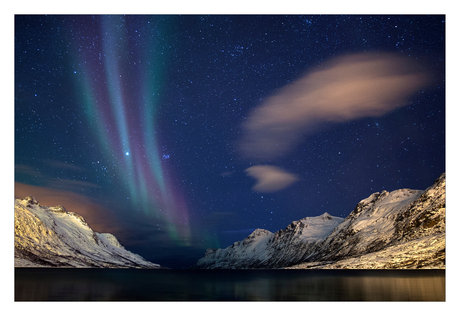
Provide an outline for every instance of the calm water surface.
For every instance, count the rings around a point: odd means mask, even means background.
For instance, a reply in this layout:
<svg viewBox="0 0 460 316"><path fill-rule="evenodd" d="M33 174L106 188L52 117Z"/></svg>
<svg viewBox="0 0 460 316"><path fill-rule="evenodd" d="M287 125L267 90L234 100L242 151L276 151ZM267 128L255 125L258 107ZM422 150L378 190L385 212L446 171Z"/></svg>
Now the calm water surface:
<svg viewBox="0 0 460 316"><path fill-rule="evenodd" d="M15 301L22 301L445 301L445 270L411 270L407 271L343 270L148 270L114 269L83 269L15 268Z"/></svg>

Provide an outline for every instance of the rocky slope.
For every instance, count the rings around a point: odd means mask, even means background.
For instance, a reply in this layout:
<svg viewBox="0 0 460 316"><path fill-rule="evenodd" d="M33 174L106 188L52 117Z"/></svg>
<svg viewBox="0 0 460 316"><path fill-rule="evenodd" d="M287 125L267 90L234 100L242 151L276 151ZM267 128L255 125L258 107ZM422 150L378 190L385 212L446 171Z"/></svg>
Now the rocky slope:
<svg viewBox="0 0 460 316"><path fill-rule="evenodd" d="M332 216L325 212L323 215L315 217L309 217L293 222L285 229L272 233L266 230L261 229L257 229L246 238L224 249L207 249L205 256L198 261L194 268L223 269L271 268L278 268L302 262L306 254L310 252L338 225L343 221L343 218Z"/></svg>
<svg viewBox="0 0 460 316"><path fill-rule="evenodd" d="M445 174L443 174L425 191L402 189L390 192L375 193L358 203L355 209L344 220L325 214L319 217L309 219L317 223L316 226L306 224L305 219L294 222L285 229L273 234L264 230L257 230L242 242L237 242L225 249L212 250L208 249L204 257L200 259L194 267L211 269L228 268L279 268L283 267L300 268L359 268L370 269L429 268L445 268ZM257 245L254 250L249 247L251 240ZM322 217L331 219L322 223L317 220ZM314 234L319 229L322 234Z"/></svg>
<svg viewBox="0 0 460 316"><path fill-rule="evenodd" d="M160 268L159 265L146 261L140 256L132 253L125 249L114 236L108 233L98 233L93 231L81 216L72 212L67 212L63 206L50 207L42 206L31 196L24 199L15 199L15 267L92 267L115 268Z"/></svg>

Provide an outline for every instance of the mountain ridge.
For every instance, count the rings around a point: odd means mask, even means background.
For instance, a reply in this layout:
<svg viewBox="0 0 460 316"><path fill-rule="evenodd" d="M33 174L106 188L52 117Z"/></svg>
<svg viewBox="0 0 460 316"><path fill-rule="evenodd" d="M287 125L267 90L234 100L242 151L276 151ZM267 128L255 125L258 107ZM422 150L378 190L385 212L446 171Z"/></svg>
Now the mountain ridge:
<svg viewBox="0 0 460 316"><path fill-rule="evenodd" d="M301 262L303 258L303 253L299 249L307 250L313 247L333 230L337 225L343 221L343 218L331 216L328 212L316 217L307 217L293 222L284 229L273 233L264 229L257 229L242 241L237 241L230 246L224 249L207 249L204 256L191 268L245 269L248 268L278 268L286 264L291 261L297 262Z"/></svg>
<svg viewBox="0 0 460 316"><path fill-rule="evenodd" d="M34 197L30 196L23 199L15 199L15 267L91 267L114 268L142 268L159 269L160 265L152 263L137 255L125 249L119 242L115 236L109 233L102 233L94 232L83 217L73 212L69 212L61 205L52 207L41 206Z"/></svg>
<svg viewBox="0 0 460 316"><path fill-rule="evenodd" d="M192 268L199 269L269 269L273 268L362 269L445 268L445 172L431 186L424 190L401 189L390 192L386 191L377 192L358 202L354 210L345 219L336 217L334 222L330 221L335 218L328 213L315 217L309 217L294 221L284 229L259 237L253 237L266 230L258 229L241 242L235 242L232 246L222 249L208 249ZM251 249L248 245L247 239L255 239L258 245L257 249Z"/></svg>

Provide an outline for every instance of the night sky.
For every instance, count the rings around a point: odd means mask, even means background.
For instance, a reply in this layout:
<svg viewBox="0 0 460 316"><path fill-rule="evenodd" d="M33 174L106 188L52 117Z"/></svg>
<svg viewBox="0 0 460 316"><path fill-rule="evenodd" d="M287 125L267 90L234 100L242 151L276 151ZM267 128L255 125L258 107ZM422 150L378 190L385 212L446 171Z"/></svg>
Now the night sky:
<svg viewBox="0 0 460 316"><path fill-rule="evenodd" d="M445 171L445 16L398 16L210 15L64 16L16 15L14 21L14 110L15 196L21 198L33 194L42 205L64 205L67 210L81 214L95 231L113 233L126 248L150 261L172 268L187 268L203 256L206 248L223 248L243 239L257 228L276 231L303 217L324 214L346 217L360 201L375 192L404 188L426 189Z"/></svg>

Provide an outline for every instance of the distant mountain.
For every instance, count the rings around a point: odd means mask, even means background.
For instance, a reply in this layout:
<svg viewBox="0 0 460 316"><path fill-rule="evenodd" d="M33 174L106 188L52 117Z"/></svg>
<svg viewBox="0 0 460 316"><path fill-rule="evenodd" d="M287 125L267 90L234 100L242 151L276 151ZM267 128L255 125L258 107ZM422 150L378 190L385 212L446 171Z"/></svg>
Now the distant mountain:
<svg viewBox="0 0 460 316"><path fill-rule="evenodd" d="M375 193L360 202L347 218L334 217L326 213L320 216L307 218L293 222L285 229L272 233L266 230L258 229L245 239L224 249L207 249L204 257L198 260L193 268L214 269L289 268L300 269L305 268L376 269L423 268L445 268L445 174L443 174L425 191L402 189L390 192Z"/></svg>
<svg viewBox="0 0 460 316"><path fill-rule="evenodd" d="M80 215L72 212L67 212L63 206L49 207L39 205L35 198L29 196L23 199L15 199L15 267L91 267L114 268L161 268L158 264L151 263L125 249L112 234L94 232Z"/></svg>

